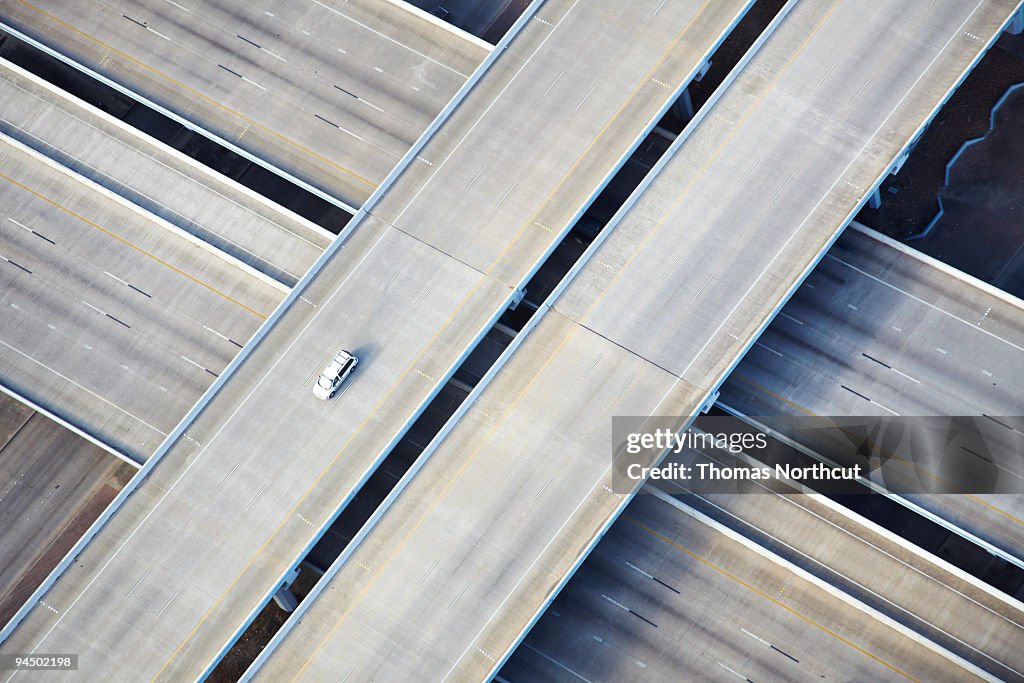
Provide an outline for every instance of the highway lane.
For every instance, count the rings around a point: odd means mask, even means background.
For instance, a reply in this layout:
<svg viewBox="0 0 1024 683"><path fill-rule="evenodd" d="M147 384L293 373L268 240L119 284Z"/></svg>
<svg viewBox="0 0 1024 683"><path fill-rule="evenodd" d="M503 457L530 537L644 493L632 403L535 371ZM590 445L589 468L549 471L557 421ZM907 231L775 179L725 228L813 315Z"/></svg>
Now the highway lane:
<svg viewBox="0 0 1024 683"><path fill-rule="evenodd" d="M218 173L91 106L5 60L0 60L0 131L178 227L198 237L287 286L293 286L334 237L329 232L276 205Z"/></svg>
<svg viewBox="0 0 1024 683"><path fill-rule="evenodd" d="M245 3L149 0L92 0L70 3L53 0L3 0L0 17L19 30L352 206L361 205L488 53L489 46L404 9L400 3L358 0L343 3L308 0L284 4L265 0Z"/></svg>
<svg viewBox="0 0 1024 683"><path fill-rule="evenodd" d="M736 486L741 493L726 493L704 485L698 494L684 481L658 481L657 488L678 496L681 501L883 614L1001 680L1024 680L1024 658L1018 646L1024 636L1024 605L1014 599L866 521L824 497L797 493L795 488L751 482ZM732 464L732 458L719 451L711 450L669 456L670 461ZM747 453L757 460L757 452Z"/></svg>
<svg viewBox="0 0 1024 683"><path fill-rule="evenodd" d="M140 462L144 461L284 295L283 291L243 273L238 266L173 232L142 212L116 202L71 173L4 137L0 142L0 203L4 208L0 217L0 348L0 375L4 384Z"/></svg>
<svg viewBox="0 0 1024 683"><path fill-rule="evenodd" d="M1020 301L959 275L912 250L898 248L869 230L852 230L842 237L723 386L720 402L770 425L776 415L983 415L1019 417L1024 406L1024 306ZM969 495L928 495L917 485L918 494L907 494L906 499L1024 561L1024 501L1018 496L971 491ZM1021 435L1007 431L1002 473L1018 482L1024 470L1020 455Z"/></svg>
<svg viewBox="0 0 1024 683"><path fill-rule="evenodd" d="M639 495L624 512L502 669L498 681L593 681L639 680L646 681L806 681L827 679L849 681L961 681L978 679L916 641L864 613L810 581L651 495Z"/></svg>
<svg viewBox="0 0 1024 683"><path fill-rule="evenodd" d="M855 211L1009 17L1015 2L932 2L803 1L795 5L731 84L672 151L661 169L519 345L442 441L436 443L362 540L334 566L323 591L290 619L291 628L255 675L264 680L323 678L328 672L351 671L354 678L482 679L494 672L625 504L630 492L613 489L610 425L613 415L675 415L679 424L696 414Z"/></svg>
<svg viewBox="0 0 1024 683"><path fill-rule="evenodd" d="M678 0L661 6L662 23L635 22L635 9L610 0L590 3L561 0L543 4L366 218L360 218L343 243L200 414L91 543L43 599L59 611L35 608L4 643L3 650L67 647L81 653L82 670L116 679L193 678L213 666L342 506L351 498L473 346L526 284L539 260L558 243L605 181L627 157L748 6L746 2L700 3ZM330 403L318 402L309 390L317 372L340 345L350 348L362 359L351 384ZM127 600L121 588L145 578ZM500 162L480 168L483 156Z"/></svg>

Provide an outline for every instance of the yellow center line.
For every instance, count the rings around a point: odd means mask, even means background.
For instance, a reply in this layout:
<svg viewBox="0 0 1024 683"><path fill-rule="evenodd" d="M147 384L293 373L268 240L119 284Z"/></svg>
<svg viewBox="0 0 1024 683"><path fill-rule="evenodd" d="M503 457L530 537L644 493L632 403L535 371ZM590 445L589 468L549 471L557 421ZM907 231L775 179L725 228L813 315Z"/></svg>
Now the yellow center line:
<svg viewBox="0 0 1024 683"><path fill-rule="evenodd" d="M364 588L355 598L350 606L343 612L330 631L320 641L314 651L306 660L292 680L296 680L308 667L352 611L361 601L391 563L410 541L413 534L422 524L436 506L451 489L500 426L558 353L580 328L577 324L570 333L564 337L559 345L544 365L534 374L526 388L503 413L501 418L491 425L483 441L464 462L412 528L395 549L390 553L385 561ZM710 0L707 1L681 31L670 46L662 55L635 88L626 102L620 107L594 140L587 148L588 151L592 147L644 84L648 82L659 65L664 61L701 14L708 6ZM524 225L514 239L501 254L505 254L526 227L532 224L543 207L543 203ZM800 47L800 51L835 9L834 5ZM565 182L567 176L575 169L582 159L582 155L557 185L556 190ZM611 287L615 280L613 279L606 287L601 296ZM545 205L555 191L553 190L544 201ZM785 65L786 69L792 62L795 56ZM701 173L707 170L706 164ZM682 198L681 194L676 203ZM778 76L771 83L778 80Z"/></svg>
<svg viewBox="0 0 1024 683"><path fill-rule="evenodd" d="M854 441L859 440L860 436L852 431L837 424L828 418L817 414L787 399L739 373L734 373L735 377L741 381L750 385L817 419L849 436ZM880 448L880 453L907 466L911 469L927 476L937 482L950 486L952 483L921 467L917 463L913 463L903 458L897 453ZM875 446L875 442L866 438L866 445Z"/></svg>
<svg viewBox="0 0 1024 683"><path fill-rule="evenodd" d="M296 680L309 666L351 612L361 601L391 563L410 541L413 535L459 479L497 430L511 414L515 408L566 344L571 340L580 329L580 325L575 325L570 333L564 336L558 346L543 365L533 375L525 388L502 414L500 418L490 425L484 438L464 462L409 531L381 565L379 569L367 583L340 617L332 628L321 640L292 680ZM630 96L630 101L642 85L648 81L658 65L662 63L707 6L709 2L705 3L643 79ZM598 139L628 103L628 99L599 133ZM578 160L557 185L556 190L578 164ZM526 222L524 228L532 223L544 204ZM596 139L587 147L588 151L596 142ZM811 39L809 35L800 49ZM503 255L511 246L511 242L502 253ZM544 201L545 205L555 190ZM613 285L614 279L605 290ZM829 14L836 9L834 5Z"/></svg>
<svg viewBox="0 0 1024 683"><path fill-rule="evenodd" d="M995 512L1004 516L1019 525L1024 525L1024 521L1008 512L971 494L963 494L967 497L975 502L991 509Z"/></svg>
<svg viewBox="0 0 1024 683"><path fill-rule="evenodd" d="M841 431L852 437L859 438L859 436L835 423L826 417L819 415L804 407L759 384L751 379L739 373L733 373L735 377L740 380L784 403ZM953 487L952 482L946 480L915 463L902 458L896 453L890 453L883 449L883 454L936 481L948 486ZM1024 521L1007 511L987 502L973 494L965 492L953 495L961 495L1006 517L1017 524L1024 525ZM868 445L875 446L874 442L867 440Z"/></svg>
<svg viewBox="0 0 1024 683"><path fill-rule="evenodd" d="M398 386L412 371L473 295L489 277L505 255L524 234L528 228L598 141L635 97L657 68L667 57L712 1L706 0L688 24L683 28L669 47L640 81L623 104L616 111L533 213L524 223L500 254L495 259L474 286L412 360L404 371L335 455L322 470L289 512L226 588L151 679L155 682L184 648L236 584L265 550L319 483L336 464L352 442L376 414Z"/></svg>
<svg viewBox="0 0 1024 683"><path fill-rule="evenodd" d="M743 115L731 129L725 138L705 160L691 179L662 215L654 226L637 245L627 260L578 319L581 324L595 307L601 302L612 286L645 248L647 244L664 226L669 216L689 193L695 184L700 180L742 127L745 122L757 111L774 88L779 79L785 74L812 39L839 6L841 0L834 0L832 6L818 21L812 30L770 81L766 85L761 95L756 98Z"/></svg>
<svg viewBox="0 0 1024 683"><path fill-rule="evenodd" d="M212 292L237 305L262 319L266 319L268 315L265 315L212 286L164 260L127 239L98 224L49 197L0 172L0 176L11 183L85 223L144 255Z"/></svg>
<svg viewBox="0 0 1024 683"><path fill-rule="evenodd" d="M296 142L268 127L246 116L209 96L185 84L132 56L110 45L24 0L16 0L21 4L54 22L82 36L134 63L192 94L241 119L250 126L255 127L306 153L373 188L377 187L376 183Z"/></svg>
<svg viewBox="0 0 1024 683"><path fill-rule="evenodd" d="M226 597L239 580L245 575L254 563L281 531L287 522L292 518L322 480L337 463L350 445L388 400L402 381L411 374L415 366L467 302L470 296L468 293L459 304L386 392L334 456L318 474L314 480L259 548L253 554L241 570L204 614L152 678L151 681L155 681L183 649Z"/></svg>
<svg viewBox="0 0 1024 683"><path fill-rule="evenodd" d="M345 611L341 614L332 628L319 642L314 651L307 657L302 666L291 680L294 683L315 659L347 617L352 612L381 577L385 570L410 542L413 536L456 483L512 412L516 405L528 394L543 372L554 360L565 346L581 328L575 325L571 333L566 335L516 398L502 416L490 425L484 438L465 460L402 539L388 555L375 574L370 578Z"/></svg>
<svg viewBox="0 0 1024 683"><path fill-rule="evenodd" d="M704 557L659 533L627 515L623 514L622 519L638 527L658 539L679 550L713 570L743 586L763 598L782 608L802 620L823 631L829 635L904 677L916 683L920 681L889 662L861 647L810 617L805 615L796 609L784 603Z"/></svg>
<svg viewBox="0 0 1024 683"><path fill-rule="evenodd" d="M534 223L553 198L598 142L646 84L651 80L654 73L661 66L685 35L710 5L711 0L706 0L691 19L681 30L670 45L637 84L626 99L612 115L567 171L560 179L529 218L524 223L485 272L489 275L509 250L516 244L530 225Z"/></svg>
<svg viewBox="0 0 1024 683"><path fill-rule="evenodd" d="M314 650L305 661L292 680L296 680L308 667L348 616L357 606L380 577L383 572L406 546L410 541L412 537L431 513L452 488L500 426L511 413L516 406L527 394L548 366L579 329L579 326L574 326L572 332L565 336L552 354L538 371L534 373L527 385L515 400L503 414L501 418L490 426L483 440L463 463L452 478L450 479L398 545L391 552L382 564L380 568L364 586L327 634L320 641ZM877 656L867 651L794 609L782 603L716 565L649 529L646 530L683 551L744 586L831 635L837 639L912 681L918 680ZM838 6L836 2L820 20L795 53L771 82L769 86L773 85L789 67L795 59ZM657 230L693 184L704 172L712 159L720 152L736 132L734 129L697 176L677 199L659 222ZM750 116L767 94L768 90L746 113L741 122ZM612 281L602 292L602 298L622 271L620 270ZM642 243L623 267L628 266L643 245ZM502 253L502 256L513 245L515 238ZM610 120L598 136L599 139L611 122ZM567 173L556 187L560 186L566 179ZM650 78L653 68L644 81ZM651 237L649 233L644 242ZM596 303L586 310L591 310ZM668 51L658 63L664 59ZM533 221L533 216L527 224ZM681 33L676 42L682 37ZM539 208L534 216L542 209ZM596 143L597 138L591 144Z"/></svg>

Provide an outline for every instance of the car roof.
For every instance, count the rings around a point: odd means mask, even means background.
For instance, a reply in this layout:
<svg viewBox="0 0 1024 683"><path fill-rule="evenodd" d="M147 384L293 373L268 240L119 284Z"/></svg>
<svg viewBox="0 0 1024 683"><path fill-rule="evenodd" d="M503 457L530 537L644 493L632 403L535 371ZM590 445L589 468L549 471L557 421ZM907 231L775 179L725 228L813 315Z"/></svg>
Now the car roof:
<svg viewBox="0 0 1024 683"><path fill-rule="evenodd" d="M332 379L338 376L338 375L347 363L354 357L349 352L342 350L336 356L324 369L322 373L325 376Z"/></svg>

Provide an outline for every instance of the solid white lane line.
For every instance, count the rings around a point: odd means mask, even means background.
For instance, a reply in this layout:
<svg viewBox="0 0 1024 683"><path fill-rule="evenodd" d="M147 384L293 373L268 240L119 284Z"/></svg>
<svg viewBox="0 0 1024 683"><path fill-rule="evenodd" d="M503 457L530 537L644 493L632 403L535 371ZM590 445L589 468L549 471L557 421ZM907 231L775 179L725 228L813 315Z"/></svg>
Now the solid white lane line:
<svg viewBox="0 0 1024 683"><path fill-rule="evenodd" d="M168 434L135 415L127 411L100 395L50 367L35 358L13 346L1 340L0 344L59 377L64 381L84 391L95 398L107 404L163 436Z"/></svg>

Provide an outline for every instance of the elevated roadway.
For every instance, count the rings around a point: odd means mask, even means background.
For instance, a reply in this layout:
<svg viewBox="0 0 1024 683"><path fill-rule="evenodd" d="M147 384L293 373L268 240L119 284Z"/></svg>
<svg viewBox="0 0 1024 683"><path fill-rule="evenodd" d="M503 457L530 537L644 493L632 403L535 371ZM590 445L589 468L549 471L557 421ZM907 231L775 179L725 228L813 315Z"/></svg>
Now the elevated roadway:
<svg viewBox="0 0 1024 683"><path fill-rule="evenodd" d="M214 171L5 60L0 60L0 131L79 174L289 287L294 284L334 238L326 230L272 203Z"/></svg>
<svg viewBox="0 0 1024 683"><path fill-rule="evenodd" d="M490 46L439 22L431 22L393 2L373 0L330 1L304 0L298 3L152 0L64 2L60 0L3 0L0 15L4 23L256 157L349 207L362 204L488 53Z"/></svg>
<svg viewBox="0 0 1024 683"><path fill-rule="evenodd" d="M991 415L1018 429L1016 433L1008 429L1000 473L1019 482L1024 475L1022 452L1024 425L1019 422L1024 392L1024 303L865 228L848 231L823 260L723 386L720 401L772 427L773 416L902 415ZM928 494L920 484L899 498L920 507L953 529L965 532L1008 560L1024 564L1024 503L1019 496L971 490L963 494ZM926 483L937 474L907 468L906 475ZM806 443L811 449L826 448L828 444Z"/></svg>
<svg viewBox="0 0 1024 683"><path fill-rule="evenodd" d="M586 261L507 352L491 382L476 390L448 433L431 445L362 534L348 549L259 660L256 679L317 680L342 672L355 680L411 678L481 680L493 674L630 499L632 491L613 489L611 419L615 415L676 415L680 426L710 401L719 385L1009 19L1016 2L939 0L933 3L806 0L787 4L759 48L680 137L650 181L586 255Z"/></svg>
<svg viewBox="0 0 1024 683"><path fill-rule="evenodd" d="M138 462L144 462L284 296L283 287L244 273L240 264L130 204L114 199L109 193L6 136L0 135L0 350L0 382Z"/></svg>
<svg viewBox="0 0 1024 683"><path fill-rule="evenodd" d="M482 76L394 181L356 217L289 299L259 342L249 345L195 420L178 426L185 436L165 445L149 474L50 589L34 596L17 628L5 627L3 652L59 649L80 652L80 671L114 680L195 679L211 669L350 499L523 286L748 8L749 2L650 1L641 9L614 1L553 0L531 6L510 42L498 45ZM341 345L353 350L362 360L352 380L332 402L318 401L310 390L316 374ZM659 22L637 21L637 12L658 13Z"/></svg>
<svg viewBox="0 0 1024 683"><path fill-rule="evenodd" d="M796 487L777 482L742 482L734 488L739 493L725 493L726 487L692 487L682 480L657 481L658 488L677 496L687 505L809 573L913 632L1000 680L1024 680L1024 659L1018 645L1024 635L1024 604L886 530L877 527L825 497L798 493ZM734 461L727 453L710 449L669 455L668 460L729 465Z"/></svg>
<svg viewBox="0 0 1024 683"><path fill-rule="evenodd" d="M913 638L870 616L813 580L790 569L654 495L639 495L626 509L502 669L497 680L513 683L532 680L614 681L619 680L796 681L807 680L940 681L984 680Z"/></svg>

